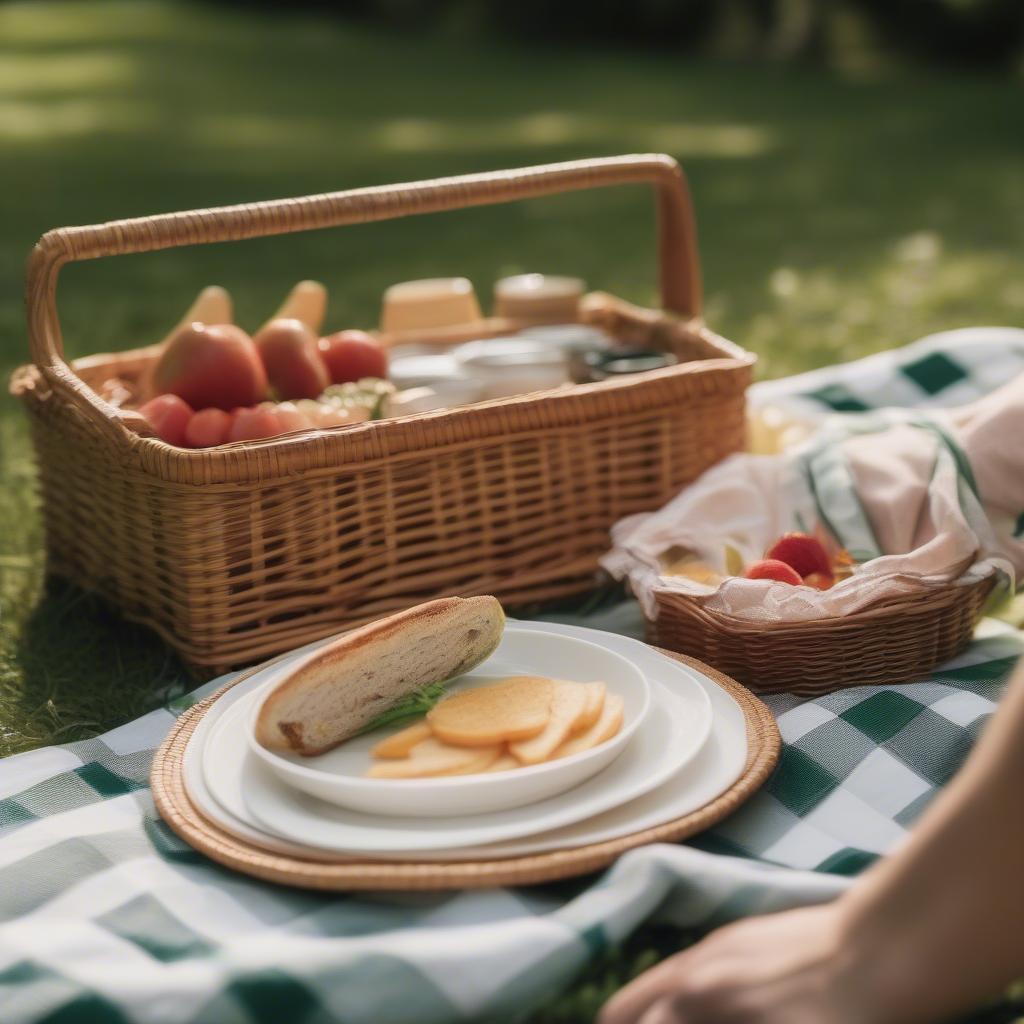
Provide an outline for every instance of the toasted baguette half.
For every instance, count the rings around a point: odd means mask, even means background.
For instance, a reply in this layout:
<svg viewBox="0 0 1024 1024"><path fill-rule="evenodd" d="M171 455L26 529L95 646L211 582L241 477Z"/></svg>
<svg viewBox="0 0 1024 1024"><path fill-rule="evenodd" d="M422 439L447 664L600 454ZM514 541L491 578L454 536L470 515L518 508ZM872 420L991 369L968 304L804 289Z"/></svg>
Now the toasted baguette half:
<svg viewBox="0 0 1024 1024"><path fill-rule="evenodd" d="M256 722L256 738L264 747L311 756L321 754L353 736L394 704L425 686L463 674L487 658L498 647L504 627L504 616L497 598L487 596L464 598L445 598L422 604L352 631L321 650L295 668L264 700Z"/></svg>

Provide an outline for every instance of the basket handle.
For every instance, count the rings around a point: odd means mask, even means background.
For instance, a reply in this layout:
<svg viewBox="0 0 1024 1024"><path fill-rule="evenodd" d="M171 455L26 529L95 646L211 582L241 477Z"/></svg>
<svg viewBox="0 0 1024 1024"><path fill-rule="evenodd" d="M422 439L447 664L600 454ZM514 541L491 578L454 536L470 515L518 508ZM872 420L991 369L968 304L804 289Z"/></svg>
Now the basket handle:
<svg viewBox="0 0 1024 1024"><path fill-rule="evenodd" d="M656 185L660 290L663 309L683 317L698 317L701 312L701 283L692 206L686 182L678 163L666 154L647 154L590 159L278 200L120 220L98 225L58 228L44 234L30 256L27 270L26 299L30 349L33 362L50 377L79 393L104 419L130 421L136 430L138 417L113 408L76 378L64 360L62 337L56 305L56 287L60 269L69 262L191 245L244 239L520 200L559 192L630 183L650 183Z"/></svg>

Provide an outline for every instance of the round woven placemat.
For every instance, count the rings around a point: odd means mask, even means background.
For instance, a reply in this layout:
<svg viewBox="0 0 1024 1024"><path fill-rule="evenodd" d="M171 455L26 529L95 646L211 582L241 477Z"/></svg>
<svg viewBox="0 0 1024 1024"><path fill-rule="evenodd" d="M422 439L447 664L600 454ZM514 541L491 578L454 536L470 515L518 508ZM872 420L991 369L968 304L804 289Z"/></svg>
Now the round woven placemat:
<svg viewBox="0 0 1024 1024"><path fill-rule="evenodd" d="M766 706L739 683L692 658L663 651L668 656L707 675L737 701L746 719L748 754L743 774L725 792L698 810L668 822L626 836L586 846L498 860L435 862L353 860L340 863L271 853L231 835L203 817L189 799L184 785L183 762L186 746L201 717L225 691L253 673L246 673L182 714L155 754L151 772L151 787L157 811L174 832L193 847L228 868L275 883L324 890L429 890L534 884L589 873L608 865L628 850L652 843L678 841L705 830L727 816L761 787L779 759L780 739L776 723Z"/></svg>

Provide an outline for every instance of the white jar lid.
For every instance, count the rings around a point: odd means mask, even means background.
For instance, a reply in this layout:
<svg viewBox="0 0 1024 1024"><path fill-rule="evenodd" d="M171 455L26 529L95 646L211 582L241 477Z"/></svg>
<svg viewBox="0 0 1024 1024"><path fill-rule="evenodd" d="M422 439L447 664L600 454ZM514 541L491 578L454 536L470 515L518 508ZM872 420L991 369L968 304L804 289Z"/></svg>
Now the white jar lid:
<svg viewBox="0 0 1024 1024"><path fill-rule="evenodd" d="M496 282L494 290L496 297L504 299L535 299L568 298L581 296L585 287L584 281L578 278L532 273L527 273L503 278Z"/></svg>

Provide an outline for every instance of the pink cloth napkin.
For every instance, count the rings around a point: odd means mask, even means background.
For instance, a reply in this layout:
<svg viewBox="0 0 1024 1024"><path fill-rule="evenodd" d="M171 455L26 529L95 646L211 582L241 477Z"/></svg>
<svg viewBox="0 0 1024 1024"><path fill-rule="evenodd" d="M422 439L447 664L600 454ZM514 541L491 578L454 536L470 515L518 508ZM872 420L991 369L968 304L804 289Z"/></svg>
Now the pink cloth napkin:
<svg viewBox="0 0 1024 1024"><path fill-rule="evenodd" d="M1023 375L978 402L952 410L924 414L896 409L831 418L809 440L779 455L736 455L713 467L656 513L632 516L618 523L612 533L613 547L601 562L617 578L626 578L648 615L656 614L655 590L673 590L695 595L711 610L745 619L768 621L799 621L847 614L893 596L956 582L970 584L998 570L1012 582L1024 574L1024 540L1014 536L1024 509L1024 379ZM856 566L853 575L825 591L726 575L726 544L738 549L746 564L758 559L780 535L795 530L818 530L825 526L822 510L827 507L836 547L873 547L875 556ZM705 583L663 572L665 552L686 548L726 579ZM961 452L977 485L976 497L957 464ZM836 489L837 473L850 492Z"/></svg>

